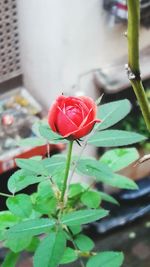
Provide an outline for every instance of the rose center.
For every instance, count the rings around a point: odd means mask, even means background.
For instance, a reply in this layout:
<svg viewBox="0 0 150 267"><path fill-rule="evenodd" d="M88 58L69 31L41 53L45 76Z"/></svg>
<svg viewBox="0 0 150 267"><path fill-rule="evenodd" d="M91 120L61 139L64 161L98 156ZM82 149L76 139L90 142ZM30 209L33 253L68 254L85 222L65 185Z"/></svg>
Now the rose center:
<svg viewBox="0 0 150 267"><path fill-rule="evenodd" d="M78 107L74 107L70 106L64 108L66 109L62 111L65 111L65 113L69 118L72 122L78 126L80 126L81 122L82 124L83 119L84 119L82 110Z"/></svg>

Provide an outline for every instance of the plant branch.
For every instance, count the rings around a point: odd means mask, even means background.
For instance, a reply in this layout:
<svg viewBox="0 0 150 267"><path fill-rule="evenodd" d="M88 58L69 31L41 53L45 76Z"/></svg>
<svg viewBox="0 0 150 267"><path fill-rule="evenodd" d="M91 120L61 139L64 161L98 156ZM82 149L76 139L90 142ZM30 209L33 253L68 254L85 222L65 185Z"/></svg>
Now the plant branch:
<svg viewBox="0 0 150 267"><path fill-rule="evenodd" d="M69 183L70 183L75 172L75 171L80 159L81 159L81 157L87 145L88 135L85 140L81 150L79 154L78 158L74 163L71 173L69 179Z"/></svg>
<svg viewBox="0 0 150 267"><path fill-rule="evenodd" d="M74 247L76 251L78 251L78 247L77 247L75 242L74 241L72 234L69 228L67 226L66 230ZM84 263L81 257L81 254L80 257L78 259L80 263L81 267L85 267Z"/></svg>
<svg viewBox="0 0 150 267"><path fill-rule="evenodd" d="M13 197L13 195L8 194L0 192L0 196L7 197Z"/></svg>
<svg viewBox="0 0 150 267"><path fill-rule="evenodd" d="M140 5L139 0L128 0L128 31L127 35L128 39L128 60L129 66L134 74L137 75L141 74L140 73L139 60L139 32L140 14Z"/></svg>
<svg viewBox="0 0 150 267"><path fill-rule="evenodd" d="M70 141L69 144L67 157L66 166L64 178L64 181L61 194L61 199L60 197L61 202L64 202L64 198L67 186L67 183L69 171L70 168L71 158L73 143L73 141Z"/></svg>
<svg viewBox="0 0 150 267"><path fill-rule="evenodd" d="M140 75L139 56L139 36L140 16L140 1L138 0L127 0L128 6L128 35L127 33L128 39L128 67L129 65L128 72L128 76L136 96L142 112L145 123L149 131L150 131L150 109L147 97L146 96L142 83Z"/></svg>

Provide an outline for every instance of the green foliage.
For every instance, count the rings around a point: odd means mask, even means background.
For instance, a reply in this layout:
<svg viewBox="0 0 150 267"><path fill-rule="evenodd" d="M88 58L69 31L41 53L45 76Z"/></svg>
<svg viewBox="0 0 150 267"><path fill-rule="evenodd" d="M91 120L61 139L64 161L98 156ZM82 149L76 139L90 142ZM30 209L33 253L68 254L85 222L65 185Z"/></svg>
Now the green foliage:
<svg viewBox="0 0 150 267"><path fill-rule="evenodd" d="M51 229L55 224L55 220L50 219L46 218L38 218L40 219L36 219L24 221L17 224L12 227L8 230L7 230L6 234L6 238L16 238L18 235L21 239L22 236L31 236L31 237L35 235L39 235L40 234L45 233Z"/></svg>
<svg viewBox="0 0 150 267"><path fill-rule="evenodd" d="M34 174L41 175L47 175L48 177L48 173L47 170L44 165L42 160L32 159L18 159L20 158L16 159L16 162L17 166L26 171L30 172Z"/></svg>
<svg viewBox="0 0 150 267"><path fill-rule="evenodd" d="M50 180L46 180L48 181L43 181L39 183L37 190L37 196L45 198L46 197L54 197L54 193L52 189Z"/></svg>
<svg viewBox="0 0 150 267"><path fill-rule="evenodd" d="M70 226L69 228L71 231L73 235L75 235L81 232L82 230L82 229L81 225L77 225L73 226Z"/></svg>
<svg viewBox="0 0 150 267"><path fill-rule="evenodd" d="M26 247L26 250L29 252L35 252L35 251L40 243L40 239L37 237L32 237L32 239L28 247Z"/></svg>
<svg viewBox="0 0 150 267"><path fill-rule="evenodd" d="M148 135L150 138L150 136L145 125L145 121L144 120L141 112L140 109L135 112L136 111L133 111L123 120L119 123L118 128L122 129L122 130L138 132L139 133L146 136ZM150 151L150 140L147 140L140 143L140 147L141 145L147 152ZM147 92L150 92L150 90L149 88ZM150 98L148 98L149 102L150 104ZM149 94L150 96L150 93Z"/></svg>
<svg viewBox="0 0 150 267"><path fill-rule="evenodd" d="M44 138L34 137L30 137L28 138L22 139L16 143L20 146L27 147L33 147L42 146L46 144L47 144L47 142Z"/></svg>
<svg viewBox="0 0 150 267"><path fill-rule="evenodd" d="M25 194L21 194L17 195L13 197L8 198L6 203L8 208L13 214L18 216L19 217L26 218L30 217L32 210L32 204L31 200L29 196Z"/></svg>
<svg viewBox="0 0 150 267"><path fill-rule="evenodd" d="M65 250L65 251L62 258L60 262L60 264L67 264L77 260L78 256L77 252L71 248L69 247L68 246Z"/></svg>
<svg viewBox="0 0 150 267"><path fill-rule="evenodd" d="M0 214L0 240L4 240L5 238L5 230L9 227L11 227L16 224L20 221L20 218L16 216L9 211L1 211Z"/></svg>
<svg viewBox="0 0 150 267"><path fill-rule="evenodd" d="M20 234L12 235L7 235L7 231L6 233L6 237L5 246L10 249L15 253L21 252L21 251L26 249L28 247L32 240L32 236L25 234L24 233L19 235Z"/></svg>
<svg viewBox="0 0 150 267"><path fill-rule="evenodd" d="M103 209L91 210L93 209L89 209L87 210L82 210L71 212L67 214L64 214L61 219L62 224L64 224L68 226L73 226L77 225L86 224L102 218L108 215L108 211L107 211Z"/></svg>
<svg viewBox="0 0 150 267"><path fill-rule="evenodd" d="M118 171L126 167L130 164L132 163L139 158L139 155L136 149L134 148L123 148L121 149L115 149L106 151L100 159L100 162L106 163L113 171Z"/></svg>
<svg viewBox="0 0 150 267"><path fill-rule="evenodd" d="M33 131L35 135L35 137L30 137L23 139L20 140L16 143L20 146L25 147L33 147L42 146L47 144L50 142L51 144L64 143L68 143L68 141L64 139L59 135L55 133L50 129L49 125L45 122L37 121L32 128Z"/></svg>
<svg viewBox="0 0 150 267"><path fill-rule="evenodd" d="M84 251L89 251L93 249L94 247L95 246L93 241L87 236L82 234L81 234L77 236L74 241L79 250Z"/></svg>
<svg viewBox="0 0 150 267"><path fill-rule="evenodd" d="M50 181L46 180L48 181L41 182L38 186L38 190L36 195L34 199L34 203L33 205L34 209L42 214L45 214L50 215L50 214L55 212L56 210L57 203L57 199L55 197L53 190L52 190Z"/></svg>
<svg viewBox="0 0 150 267"><path fill-rule="evenodd" d="M105 164L100 162L95 159L90 158L81 158L79 162L77 164L77 170L80 174L84 174L88 176L92 176L95 177L99 176L106 177L110 177L112 174L112 172L110 168Z"/></svg>
<svg viewBox="0 0 150 267"><path fill-rule="evenodd" d="M98 208L100 204L101 201L101 197L99 192L93 191L87 190L89 191L85 191L82 195L81 198L81 202L86 206L90 208Z"/></svg>
<svg viewBox="0 0 150 267"><path fill-rule="evenodd" d="M42 176L37 176L36 174L28 172L29 171L23 170L19 170L10 176L10 177L8 181L8 188L10 192L14 194L23 189L29 186L30 185L38 183L42 181L43 181L44 177Z"/></svg>
<svg viewBox="0 0 150 267"><path fill-rule="evenodd" d="M124 258L122 253L118 252L100 252L102 253L98 253L97 255L90 258L86 266L87 267L101 267L99 266L106 267L120 267L122 265L123 261Z"/></svg>
<svg viewBox="0 0 150 267"><path fill-rule="evenodd" d="M8 227L10 227L19 222L20 220L20 218L16 216L9 211L1 211L0 214L0 230L4 229Z"/></svg>
<svg viewBox="0 0 150 267"><path fill-rule="evenodd" d="M53 213L56 212L57 202L57 201L53 196L49 196L45 197L46 198L37 195L36 200L34 204L34 209L42 214L46 214L48 215Z"/></svg>
<svg viewBox="0 0 150 267"><path fill-rule="evenodd" d="M77 170L81 172L80 173L86 174L87 176L91 176L96 178L96 180L107 184L112 186L120 188L133 189L137 189L137 184L136 186L135 182L128 178L115 173L106 165L103 163L93 159L81 159L79 163L77 165Z"/></svg>
<svg viewBox="0 0 150 267"><path fill-rule="evenodd" d="M53 155L52 157L44 159L42 162L43 166L49 175L53 175L52 176L60 171L62 172L63 169L65 169L66 157L63 155Z"/></svg>
<svg viewBox="0 0 150 267"><path fill-rule="evenodd" d="M59 135L53 132L50 128L48 124L40 124L39 129L39 131L42 137L46 138L45 139L51 143L55 144L60 143L68 143L68 140L64 139Z"/></svg>
<svg viewBox="0 0 150 267"><path fill-rule="evenodd" d="M88 143L97 147L113 147L124 146L140 142L146 140L146 137L140 134L132 132L125 131L119 130L104 130L106 131L101 131L96 133L92 136L89 138Z"/></svg>
<svg viewBox="0 0 150 267"><path fill-rule="evenodd" d="M46 237L42 240L35 253L33 264L34 267L42 267L40 266L49 267L57 267L64 253L66 245L66 241L64 233L60 230L56 231L58 232L52 232ZM42 258L41 256L42 254Z"/></svg>
<svg viewBox="0 0 150 267"><path fill-rule="evenodd" d="M106 193L99 191L100 196L102 201L105 200L103 201L109 202L116 205L119 205L118 201L113 197L110 195L109 195Z"/></svg>
<svg viewBox="0 0 150 267"><path fill-rule="evenodd" d="M115 102L108 103L100 106L98 110L98 118L102 120L102 122L96 126L96 129L99 130L103 130L108 128L114 125L127 115L130 111L131 110L131 106L130 102L126 99L125 100L113 101Z"/></svg>
<svg viewBox="0 0 150 267"><path fill-rule="evenodd" d="M69 194L68 194L70 198L71 198L81 195L84 191L85 189L82 184L78 183L74 184L71 184L69 187Z"/></svg>
<svg viewBox="0 0 150 267"><path fill-rule="evenodd" d="M114 174L111 184L111 186L112 186L124 189L137 190L138 190L138 186L137 185L134 181L122 175L116 174Z"/></svg>

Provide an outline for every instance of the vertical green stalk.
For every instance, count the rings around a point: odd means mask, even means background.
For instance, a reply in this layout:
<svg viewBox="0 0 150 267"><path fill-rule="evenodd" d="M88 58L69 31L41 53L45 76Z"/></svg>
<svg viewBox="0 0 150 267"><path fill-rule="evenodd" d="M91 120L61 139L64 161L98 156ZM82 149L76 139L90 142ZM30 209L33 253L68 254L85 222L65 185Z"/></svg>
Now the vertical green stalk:
<svg viewBox="0 0 150 267"><path fill-rule="evenodd" d="M69 144L67 156L66 166L64 178L64 181L61 194L61 198L60 199L62 203L64 200L64 196L66 191L67 185L68 176L70 167L71 159L72 149L73 145L73 141L70 141Z"/></svg>
<svg viewBox="0 0 150 267"><path fill-rule="evenodd" d="M128 40L128 60L129 66L132 70L132 71L135 75L138 74L138 76L140 71L139 62L139 35L140 17L140 5L139 0L128 0L128 34L127 32Z"/></svg>
<svg viewBox="0 0 150 267"><path fill-rule="evenodd" d="M146 96L144 88L140 77L139 54L139 36L140 16L140 1L138 0L127 0L128 6L128 34L127 32L128 40L128 61L129 71L128 69L129 74L129 78L134 91L141 109L145 123L149 131L150 131L150 109L147 97Z"/></svg>

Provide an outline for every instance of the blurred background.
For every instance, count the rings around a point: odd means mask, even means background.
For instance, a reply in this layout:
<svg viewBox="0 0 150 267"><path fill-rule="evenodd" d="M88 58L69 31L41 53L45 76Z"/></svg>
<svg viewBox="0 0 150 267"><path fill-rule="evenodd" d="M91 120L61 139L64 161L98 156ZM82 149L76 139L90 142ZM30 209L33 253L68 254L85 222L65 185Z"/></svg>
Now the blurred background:
<svg viewBox="0 0 150 267"><path fill-rule="evenodd" d="M72 86L77 84L80 75L95 69L110 69L115 62L127 54L127 41L124 35L126 28L126 14L118 13L114 10L115 6L111 0L91 0L74 1L72 0L46 0L42 1L38 0L31 0L30 2L25 0L0 0L0 31L0 51L1 55L0 60L0 81L5 81L20 74L23 78L22 80L23 84L44 106L48 108L57 95L63 91L65 93L70 93L74 92ZM91 73L83 76L80 80L80 90L89 94L94 95L93 73ZM149 25L142 25L140 33L140 49L144 48L149 45L150 35ZM122 69L124 72L124 64L128 61L124 60L122 63ZM121 5L126 1L118 1ZM125 11L123 6L121 11ZM116 20L116 16L121 19Z"/></svg>

